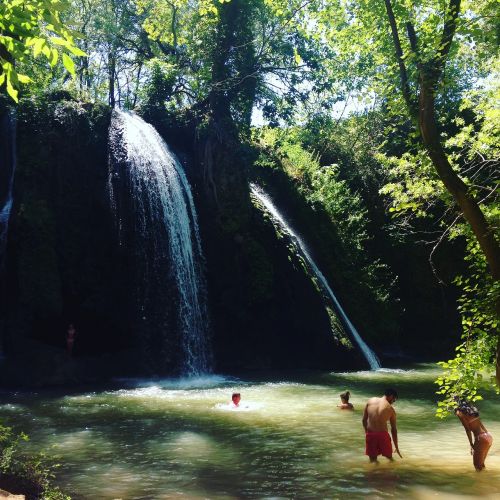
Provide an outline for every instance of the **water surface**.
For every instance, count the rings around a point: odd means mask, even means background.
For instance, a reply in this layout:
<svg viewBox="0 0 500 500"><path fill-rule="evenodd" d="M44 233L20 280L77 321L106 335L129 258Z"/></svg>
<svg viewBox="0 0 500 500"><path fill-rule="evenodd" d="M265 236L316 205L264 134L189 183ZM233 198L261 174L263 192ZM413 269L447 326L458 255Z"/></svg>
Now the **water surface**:
<svg viewBox="0 0 500 500"><path fill-rule="evenodd" d="M62 465L59 474L59 485L77 498L113 499L234 498L440 498L500 497L500 399L491 393L481 405L483 421L495 440L487 460L487 470L477 474L473 468L466 435L456 417L441 421L434 417L435 387L432 383L437 371L426 365L415 369L338 374L318 373L299 373L276 376L248 376L241 380L218 377L179 381L121 381L122 388L65 395L44 392L1 394L0 419L31 434L30 448L57 454ZM404 457L391 463L381 457L379 465L372 465L364 455L364 437L361 421L363 404L369 396L381 394L387 385L399 389L400 397L396 404L401 451ZM354 412L337 410L338 393L350 389ZM227 405L233 391L242 392L243 411L230 410Z"/></svg>

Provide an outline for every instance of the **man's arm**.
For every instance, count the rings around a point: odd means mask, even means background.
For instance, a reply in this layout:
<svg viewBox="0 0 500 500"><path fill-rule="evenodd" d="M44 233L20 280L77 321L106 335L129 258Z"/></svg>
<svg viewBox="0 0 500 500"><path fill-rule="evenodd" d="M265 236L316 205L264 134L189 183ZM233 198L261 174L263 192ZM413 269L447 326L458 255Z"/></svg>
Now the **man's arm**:
<svg viewBox="0 0 500 500"><path fill-rule="evenodd" d="M368 419L368 403L365 407L363 416L362 423L366 434L368 431L367 425Z"/></svg>
<svg viewBox="0 0 500 500"><path fill-rule="evenodd" d="M392 414L390 418L391 433L395 448L396 453L402 458L403 458L399 450L398 443L398 438L396 422L396 414L393 408L392 410Z"/></svg>

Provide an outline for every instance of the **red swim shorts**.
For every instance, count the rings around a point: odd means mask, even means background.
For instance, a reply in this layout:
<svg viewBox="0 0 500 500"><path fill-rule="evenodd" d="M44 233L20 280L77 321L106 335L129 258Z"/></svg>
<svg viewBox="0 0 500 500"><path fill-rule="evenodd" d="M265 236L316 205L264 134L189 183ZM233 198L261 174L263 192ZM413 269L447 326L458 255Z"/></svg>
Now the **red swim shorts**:
<svg viewBox="0 0 500 500"><path fill-rule="evenodd" d="M371 457L375 457L379 455L382 455L388 458L392 458L392 443L388 431L382 432L366 432L366 450L365 454Z"/></svg>

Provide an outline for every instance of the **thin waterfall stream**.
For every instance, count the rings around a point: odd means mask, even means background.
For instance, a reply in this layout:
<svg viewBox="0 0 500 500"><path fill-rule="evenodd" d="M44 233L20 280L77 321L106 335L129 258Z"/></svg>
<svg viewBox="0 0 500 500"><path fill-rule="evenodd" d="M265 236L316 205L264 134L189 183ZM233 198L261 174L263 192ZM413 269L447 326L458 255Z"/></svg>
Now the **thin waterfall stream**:
<svg viewBox="0 0 500 500"><path fill-rule="evenodd" d="M112 146L115 139L120 141L119 146L125 149L125 172L126 182L132 201L132 221L137 258L141 263L141 291L139 297L142 319L146 322L154 316L152 329L155 335L180 336L180 376L197 376L211 371L211 354L208 328L203 256L196 211L190 186L183 167L156 130L137 115L123 111L114 111L110 134ZM169 282L173 284L176 294L174 313L177 333L170 331L163 313L174 299L166 288ZM153 349L157 349L159 342L153 341ZM172 352L172 348L164 350Z"/></svg>
<svg viewBox="0 0 500 500"><path fill-rule="evenodd" d="M252 183L250 186L252 195L256 197L261 202L272 217L275 223L284 231L288 234L298 251L305 259L311 271L317 279L332 302L335 310L339 315L345 327L363 354L371 369L376 370L382 367L376 355L361 337L357 330L349 319L326 279L311 256L306 245L300 236L293 230L279 211L269 196L258 186Z"/></svg>
<svg viewBox="0 0 500 500"><path fill-rule="evenodd" d="M3 301L3 293L5 293L2 285L5 281L3 276L6 258L6 252L9 221L13 203L13 191L14 175L16 167L16 118L13 111L7 111L0 115L0 295ZM3 353L4 335L4 306L0 303L0 362L4 357Z"/></svg>
<svg viewBox="0 0 500 500"><path fill-rule="evenodd" d="M7 112L0 117L0 211L0 271L2 266L7 239L8 226L13 200L13 184L16 159L15 146L16 132L15 117L11 112Z"/></svg>

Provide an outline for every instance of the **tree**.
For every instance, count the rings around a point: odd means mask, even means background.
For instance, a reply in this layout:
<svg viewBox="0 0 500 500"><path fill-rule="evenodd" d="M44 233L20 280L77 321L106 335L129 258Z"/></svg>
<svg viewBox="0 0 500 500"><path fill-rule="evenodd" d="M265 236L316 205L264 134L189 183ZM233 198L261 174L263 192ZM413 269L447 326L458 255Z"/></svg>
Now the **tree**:
<svg viewBox="0 0 500 500"><path fill-rule="evenodd" d="M410 61L415 65L415 75L418 83L417 100L412 97L409 80L409 74L402 50L398 26L390 0L384 0L391 29L395 53L400 70L400 87L411 117L417 120L421 139L439 177L459 207L475 235L489 265L490 271L495 280L500 280L500 248L492 227L488 223L477 201L466 184L454 170L449 160L442 143L436 111L436 93L441 82L447 57L448 57L456 31L460 12L461 0L450 0L444 14L444 21L436 50L431 50L425 47L420 48L416 32L412 22L407 20L406 26L411 53Z"/></svg>
<svg viewBox="0 0 500 500"><path fill-rule="evenodd" d="M440 136L438 119L436 111L436 94L442 81L446 61L449 55L456 32L461 9L461 0L450 0L443 14L444 19L437 47L420 47L415 28L411 21L406 21L406 26L410 52L409 60L415 67L413 72L417 80L417 101L412 97L407 66L401 46L401 39L391 0L385 0L385 4L393 41L394 49L400 72L400 87L409 112L412 118L417 120L422 142L440 179L459 207L465 219L469 224L487 261L491 275L495 281L500 281L500 247L492 229L471 190L454 170L445 150ZM497 349L496 371L497 381L500 386L500 336ZM500 313L500 303L496 309Z"/></svg>
<svg viewBox="0 0 500 500"><path fill-rule="evenodd" d="M145 66L155 55L142 24L145 19L138 12L134 0L74 0L72 4L72 12L76 29L82 34L82 49L90 56L82 60L77 69L80 90L84 95L105 101L113 107L117 105L131 108L136 105L143 81Z"/></svg>
<svg viewBox="0 0 500 500"><path fill-rule="evenodd" d="M267 117L274 119L291 117L293 108L321 85L323 68L320 61L329 48L309 34L305 15L312 4L317 9L321 1L304 2L296 0L286 3L267 0L201 0L190 2L183 0L137 0L140 11L147 17L143 25L151 38L161 51L163 61L171 66L169 74L172 78L172 100L177 109L189 108L198 118L203 133L199 134L203 160L205 187L213 201L217 200L216 186L227 184L232 175L240 176L235 166L225 172L223 182L216 182L221 177L214 172L227 157L227 153L217 152L220 146L234 152L240 137L248 137L253 108L260 105Z"/></svg>
<svg viewBox="0 0 500 500"><path fill-rule="evenodd" d="M489 0L470 2L462 0L449 0L445 3L397 0L371 1L362 2L342 1L343 9L334 9L334 3L330 1L325 20L325 36L338 51L339 57L331 63L332 70L347 67L349 72L338 74L347 81L364 78L363 88L367 94L375 94L392 114L412 125L414 132L408 136L408 152L398 160L401 169L404 161L413 168L413 189L408 182L403 192L407 197L406 204L396 203L395 209L400 212L415 209L415 201L425 192L439 194L450 211L458 210L458 216L463 217L478 243L478 249L484 256L488 271L494 283L500 281L500 249L495 233L495 212L486 208L486 204L494 203L496 184L490 181L486 196L478 196L480 189L470 176L464 152L457 154L452 145L446 143L445 131L450 132L450 123L459 130L471 125L463 119L461 110L467 89L477 85L491 73L491 54L496 55L498 48L496 2ZM500 338L498 338L496 373L500 384ZM439 180L446 190L441 191L434 179ZM389 188L396 194L398 188L393 185ZM498 335L493 328L489 335ZM500 307L497 298L496 315ZM426 183L425 190L420 179Z"/></svg>
<svg viewBox="0 0 500 500"><path fill-rule="evenodd" d="M61 22L61 14L68 7L64 0L3 0L0 7L0 87L4 87L11 98L17 102L20 85L30 83L30 79L27 75L17 72L16 63L22 63L31 58L36 58L40 55L44 55L51 67L55 66L61 58L65 68L71 74L75 74L75 65L70 55L81 56L86 55L75 45L73 32Z"/></svg>

